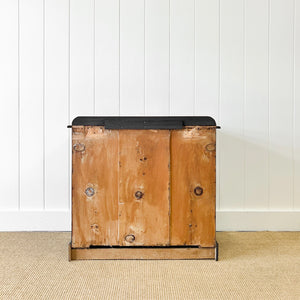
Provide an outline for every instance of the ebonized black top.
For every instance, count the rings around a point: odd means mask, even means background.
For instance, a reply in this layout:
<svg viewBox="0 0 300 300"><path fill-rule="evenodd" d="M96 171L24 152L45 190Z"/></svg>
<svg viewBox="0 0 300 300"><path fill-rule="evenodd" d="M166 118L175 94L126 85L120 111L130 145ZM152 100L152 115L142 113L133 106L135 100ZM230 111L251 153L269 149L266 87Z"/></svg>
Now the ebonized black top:
<svg viewBox="0 0 300 300"><path fill-rule="evenodd" d="M79 116L74 119L71 126L103 126L108 129L180 129L186 126L216 126L216 122L212 117L206 116L154 116L156 117L150 116L137 117L135 116L124 116L120 117L112 116L107 117L103 116Z"/></svg>

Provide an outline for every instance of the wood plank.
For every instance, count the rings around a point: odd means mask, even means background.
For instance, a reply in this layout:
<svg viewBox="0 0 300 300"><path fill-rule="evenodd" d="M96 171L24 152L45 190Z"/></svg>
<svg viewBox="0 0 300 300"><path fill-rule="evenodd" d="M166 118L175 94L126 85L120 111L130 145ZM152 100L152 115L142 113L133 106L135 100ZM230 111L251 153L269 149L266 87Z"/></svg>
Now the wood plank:
<svg viewBox="0 0 300 300"><path fill-rule="evenodd" d="M194 33L195 25L194 20L195 0L189 0L183 1L181 0L174 0L170 2L170 115L194 115L195 89L195 46Z"/></svg>
<svg viewBox="0 0 300 300"><path fill-rule="evenodd" d="M268 116L269 112L268 93L268 27L269 23L268 14L268 0L247 0L245 3L245 76L246 80L245 91L244 128L245 142L245 195L244 210L253 210L257 209L268 210L268 124L269 120Z"/></svg>
<svg viewBox="0 0 300 300"><path fill-rule="evenodd" d="M79 249L69 247L69 261L74 260L86 260L97 259L101 260L118 259L146 259L150 260L159 259L213 259L217 260L217 248L213 247L209 248L190 248L186 247L178 248L137 248L133 247L119 248L101 248Z"/></svg>
<svg viewBox="0 0 300 300"><path fill-rule="evenodd" d="M203 247L213 247L215 244L215 208L216 204L215 199L216 195L215 182L215 163L216 149L215 145L216 139L215 135L216 131L215 127L204 128L202 127L193 127L182 130L171 131L171 200L170 245L199 245Z"/></svg>
<svg viewBox="0 0 300 300"><path fill-rule="evenodd" d="M144 115L144 75L145 77L144 68L144 1L136 0L127 0L125 1L120 1L120 115Z"/></svg>
<svg viewBox="0 0 300 300"><path fill-rule="evenodd" d="M294 24L293 20L294 14L294 0L273 0L270 4L270 44L269 52L270 66L269 89L270 93L269 126L269 143L270 147L269 168L269 198L270 196L269 209L274 210L291 210L293 207L293 134L294 127L293 120L294 98L293 100L294 80L293 76L294 72L293 59L294 43L293 45L294 33Z"/></svg>
<svg viewBox="0 0 300 300"><path fill-rule="evenodd" d="M119 135L119 204L119 241L120 245L132 246L137 245L167 245L169 242L169 140L170 134L168 130L120 130ZM141 192L143 196L139 199L137 192Z"/></svg>
<svg viewBox="0 0 300 300"><path fill-rule="evenodd" d="M72 177L72 189L73 193L72 198L72 247L87 247L91 245L118 245L118 131L104 130L104 128L99 126L74 126L72 132L73 157L72 164L73 168ZM92 188L95 192L92 196ZM90 196L86 195L90 192Z"/></svg>
<svg viewBox="0 0 300 300"><path fill-rule="evenodd" d="M5 127L1 134L2 144L0 148L0 163L2 171L0 177L0 208L4 210L18 209L19 180L18 171L19 166L18 151L19 124L18 115L18 0L5 0L0 2L0 36L1 40L0 55L0 100L1 122Z"/></svg>
<svg viewBox="0 0 300 300"><path fill-rule="evenodd" d="M43 57L43 2L39 0L25 0L19 2L19 47L20 71L19 76L20 92L20 105L19 109L20 117L19 121L20 135L20 208L26 210L36 210L44 208L44 174L43 170L44 150L44 105L43 82L44 75L43 70L43 66L44 62Z"/></svg>
<svg viewBox="0 0 300 300"><path fill-rule="evenodd" d="M44 119L45 128L45 209L69 209L69 180L67 171L69 167L68 157L69 151L69 145L68 141L69 135L69 131L64 129L68 123L68 116L69 112L68 103L68 83L69 69L68 65L69 17L69 4L68 0L45 0L45 63L45 121ZM57 170L65 170L60 172Z"/></svg>
<svg viewBox="0 0 300 300"><path fill-rule="evenodd" d="M169 0L152 0L150 1L145 1L145 115L169 115Z"/></svg>
<svg viewBox="0 0 300 300"><path fill-rule="evenodd" d="M95 114L103 116L106 115L119 115L119 0L97 0L95 3Z"/></svg>

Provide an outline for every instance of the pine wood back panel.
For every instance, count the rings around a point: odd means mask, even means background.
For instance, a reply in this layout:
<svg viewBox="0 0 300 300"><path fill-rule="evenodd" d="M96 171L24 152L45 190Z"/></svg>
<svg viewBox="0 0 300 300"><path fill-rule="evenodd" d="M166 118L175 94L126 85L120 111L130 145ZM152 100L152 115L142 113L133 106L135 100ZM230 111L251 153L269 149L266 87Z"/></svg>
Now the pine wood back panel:
<svg viewBox="0 0 300 300"><path fill-rule="evenodd" d="M215 127L193 127L180 130L106 130L100 126L73 126L72 143L73 147L72 164L73 168L72 179L72 248L83 248L92 245L149 246L178 245L199 245L203 247L215 247Z"/></svg>
<svg viewBox="0 0 300 300"><path fill-rule="evenodd" d="M106 130L102 127L96 126L73 126L72 135L72 240L72 247L88 247L91 245L118 245L118 131L114 130ZM89 197L85 191L90 188L87 192L90 196L93 188L95 194Z"/></svg>
<svg viewBox="0 0 300 300"><path fill-rule="evenodd" d="M182 130L173 130L171 133L171 215L170 222L171 224L170 245L199 245L203 247L213 247L215 244L215 155L215 127L193 127Z"/></svg>
<svg viewBox="0 0 300 300"><path fill-rule="evenodd" d="M120 130L119 133L119 191L119 229L120 245L132 246L137 245L167 245L169 241L169 142L170 134L169 130Z"/></svg>

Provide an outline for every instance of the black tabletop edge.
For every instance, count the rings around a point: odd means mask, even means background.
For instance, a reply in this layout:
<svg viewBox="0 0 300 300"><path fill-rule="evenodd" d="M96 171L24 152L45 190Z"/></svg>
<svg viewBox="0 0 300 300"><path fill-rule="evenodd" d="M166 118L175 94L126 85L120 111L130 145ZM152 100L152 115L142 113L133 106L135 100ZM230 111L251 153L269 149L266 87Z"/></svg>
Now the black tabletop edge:
<svg viewBox="0 0 300 300"><path fill-rule="evenodd" d="M103 126L108 129L179 129L185 126L216 126L216 128L220 128L212 117L208 116L79 116L74 118L71 125L68 126L69 129L73 126Z"/></svg>

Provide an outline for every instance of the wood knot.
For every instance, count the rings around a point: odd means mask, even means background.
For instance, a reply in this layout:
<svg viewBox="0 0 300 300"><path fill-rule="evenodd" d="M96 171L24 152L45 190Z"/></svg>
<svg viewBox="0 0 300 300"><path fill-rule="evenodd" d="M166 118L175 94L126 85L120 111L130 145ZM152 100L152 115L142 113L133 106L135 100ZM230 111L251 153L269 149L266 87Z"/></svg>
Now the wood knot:
<svg viewBox="0 0 300 300"><path fill-rule="evenodd" d="M76 145L75 143L73 147L74 151L78 152L82 152L85 151L85 145L80 143L77 143Z"/></svg>
<svg viewBox="0 0 300 300"><path fill-rule="evenodd" d="M206 148L207 151L212 152L210 151L215 151L216 149L216 144L214 143L209 143L211 144L207 144L205 148Z"/></svg>

